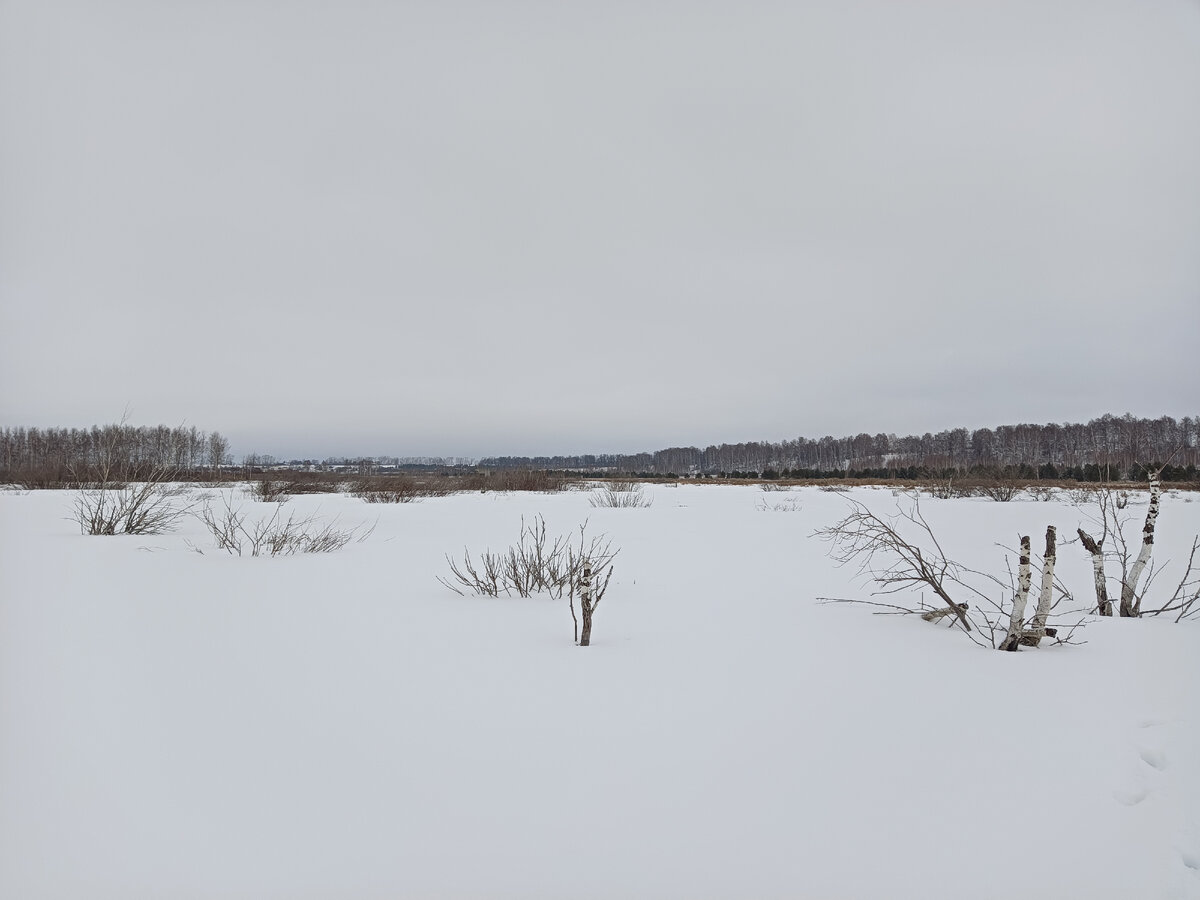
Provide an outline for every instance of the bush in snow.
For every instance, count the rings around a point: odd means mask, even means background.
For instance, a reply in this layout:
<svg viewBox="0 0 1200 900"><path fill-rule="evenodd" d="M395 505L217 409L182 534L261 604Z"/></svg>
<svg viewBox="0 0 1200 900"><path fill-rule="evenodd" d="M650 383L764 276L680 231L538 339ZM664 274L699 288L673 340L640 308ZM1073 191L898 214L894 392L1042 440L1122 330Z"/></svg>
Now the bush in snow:
<svg viewBox="0 0 1200 900"><path fill-rule="evenodd" d="M177 498L186 492L186 488L156 480L128 484L103 482L80 491L75 500L73 518L80 526L82 533L89 535L156 535L174 530L178 522L189 510L189 505L177 503Z"/></svg>
<svg viewBox="0 0 1200 900"><path fill-rule="evenodd" d="M463 596L469 594L497 597L502 594L526 597L543 592L557 599L567 594L575 627L575 640L581 646L589 646L594 611L607 590L613 571L612 561L619 551L612 549L610 540L604 535L589 538L586 533L587 523L580 524L577 541L571 534L550 539L544 519L539 515L528 525L523 518L518 542L502 552L485 551L474 558L467 549L460 563L447 554L450 576L437 578L446 587ZM582 630L575 609L575 600L578 596L583 619Z"/></svg>
<svg viewBox="0 0 1200 900"><path fill-rule="evenodd" d="M603 508L645 508L652 505L652 499L643 495L643 488L640 483L629 481L611 481L605 483L600 489L593 491L589 499L590 504L594 507Z"/></svg>
<svg viewBox="0 0 1200 900"><path fill-rule="evenodd" d="M224 496L221 510L214 510L211 504L205 504L199 516L219 548L233 555L274 556L337 551L352 541L360 542L368 538L374 529L357 526L347 529L337 527L336 521L322 522L314 516L298 517L292 513L286 520L281 517L281 507L277 505L269 517L250 522L240 508L235 508L229 496Z"/></svg>

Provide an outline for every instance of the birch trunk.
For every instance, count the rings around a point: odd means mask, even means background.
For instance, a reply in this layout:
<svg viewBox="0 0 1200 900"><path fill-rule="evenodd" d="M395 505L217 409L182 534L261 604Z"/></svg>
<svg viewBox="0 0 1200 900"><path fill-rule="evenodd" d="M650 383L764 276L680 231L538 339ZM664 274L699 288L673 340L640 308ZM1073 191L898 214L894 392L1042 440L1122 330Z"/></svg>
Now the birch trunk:
<svg viewBox="0 0 1200 900"><path fill-rule="evenodd" d="M1042 638L1046 633L1046 625L1053 597L1054 572L1056 561L1056 528L1052 525L1047 527L1046 538L1046 545L1043 561L1042 576L1038 604L1029 630L1022 635L1021 643L1028 646L1038 646Z"/></svg>
<svg viewBox="0 0 1200 900"><path fill-rule="evenodd" d="M1098 544L1093 538L1081 529L1076 530L1086 550L1091 554L1094 572L1095 589L1097 601L1097 613L1101 616L1112 616L1112 605L1107 593L1104 569L1102 542Z"/></svg>
<svg viewBox="0 0 1200 900"><path fill-rule="evenodd" d="M1005 651L1013 651L1017 650L1021 637L1024 619L1024 614L1031 585L1031 560L1030 537L1024 535L1021 539L1021 547L1019 563L1018 588L1013 605L1009 628L1005 638L998 649Z"/></svg>
<svg viewBox="0 0 1200 900"><path fill-rule="evenodd" d="M1149 474L1150 488L1150 503L1143 529L1143 539L1140 552L1126 578L1122 581L1119 611L1121 617L1136 617L1140 615L1140 599L1136 595L1136 589L1145 568L1150 559L1154 541L1155 524L1159 511L1161 491L1160 472L1154 471Z"/></svg>
<svg viewBox="0 0 1200 900"><path fill-rule="evenodd" d="M592 626L592 616L593 612L591 579L592 575L590 564L584 563L580 585L580 601L582 624L578 646L585 647L590 645L590 637Z"/></svg>

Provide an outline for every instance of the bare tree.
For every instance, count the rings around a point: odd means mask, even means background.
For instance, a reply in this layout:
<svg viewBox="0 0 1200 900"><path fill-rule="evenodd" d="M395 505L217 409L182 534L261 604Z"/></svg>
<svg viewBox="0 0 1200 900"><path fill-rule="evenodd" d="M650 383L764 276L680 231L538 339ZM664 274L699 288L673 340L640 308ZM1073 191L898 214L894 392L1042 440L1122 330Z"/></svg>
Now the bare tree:
<svg viewBox="0 0 1200 900"><path fill-rule="evenodd" d="M1038 605L1029 630L1022 635L1021 643L1030 646L1038 646L1042 638L1048 634L1055 635L1057 631L1047 628L1046 623L1052 606L1055 581L1056 553L1056 527L1050 524L1047 528L1045 539L1045 552L1043 558L1043 568Z"/></svg>
<svg viewBox="0 0 1200 900"><path fill-rule="evenodd" d="M1104 556L1103 545L1107 535L1107 526L1098 542L1081 528L1077 528L1077 533L1084 547L1090 555L1093 567L1094 585L1096 597L1096 612L1101 616L1112 617L1112 604L1107 592L1107 587L1104 569Z"/></svg>
<svg viewBox="0 0 1200 900"><path fill-rule="evenodd" d="M1120 600L1120 616L1125 617L1136 617L1140 615L1142 597L1137 592L1137 587L1152 553L1156 521L1159 513L1161 492L1161 469L1148 472L1150 491L1149 506L1142 532L1143 537L1140 552L1126 575L1123 556L1122 563L1122 580Z"/></svg>
<svg viewBox="0 0 1200 900"><path fill-rule="evenodd" d="M1149 505L1142 529L1142 538L1139 551L1135 558L1124 533L1131 517L1125 511L1129 501L1128 493L1106 487L1089 493L1087 499L1095 504L1096 511L1090 518L1100 526L1100 539L1095 539L1081 528L1076 529L1082 544L1092 558L1098 615L1112 616L1112 601L1108 593L1105 566L1107 557L1115 559L1120 568L1120 589L1118 610L1121 617L1137 617L1141 615L1142 599L1157 571L1150 564L1161 500L1161 469L1148 470L1150 494ZM1110 542L1110 549L1105 549L1105 541Z"/></svg>
<svg viewBox="0 0 1200 900"><path fill-rule="evenodd" d="M1032 582L1030 537L1026 536L1021 538L1017 589L1010 617L1009 628L998 649L1006 651L1014 651L1020 646L1039 646L1042 639L1047 636L1057 636L1057 629L1047 627L1046 623L1053 605L1053 595L1056 584L1054 572L1056 561L1056 527L1047 526L1046 543L1038 603L1029 627L1025 627L1024 614Z"/></svg>
<svg viewBox="0 0 1200 900"><path fill-rule="evenodd" d="M1015 587L993 576L967 567L947 557L914 498L910 508L899 507L891 517L878 516L860 502L850 499L851 513L831 527L818 530L815 535L833 543L830 555L841 564L854 563L865 577L879 586L874 595L891 594L928 587L944 606L930 608L922 601L918 607L872 601L819 598L822 602L857 603L874 606L891 615L917 614L929 622L949 619L979 645L1014 651L1019 645L1036 646L1042 636L1058 637L1058 630L1044 626L1054 604L1051 596L1056 589L1066 599L1071 595L1054 577L1053 528L1047 534L1049 554L1043 569L1043 591L1032 626L1026 630L1022 621L1031 583L1031 556L1028 536L1021 540L1020 576ZM1012 591L1012 606L994 599L977 586L983 580L1005 592ZM977 607L952 595L971 595ZM913 532L917 538L911 541L904 532Z"/></svg>
<svg viewBox="0 0 1200 900"><path fill-rule="evenodd" d="M1186 567L1184 572L1173 594L1160 608L1143 612L1142 616L1158 615L1169 612L1179 612L1174 621L1178 622L1200 614L1200 575L1195 574L1195 559L1197 551L1200 547L1200 537L1194 537Z"/></svg>
<svg viewBox="0 0 1200 900"><path fill-rule="evenodd" d="M1030 537L1026 535L1020 538L1020 549L1018 587L1011 611L1009 630L998 649L1006 651L1015 651L1020 643L1024 621L1024 613L1031 584L1031 552Z"/></svg>
<svg viewBox="0 0 1200 900"><path fill-rule="evenodd" d="M834 526L816 531L816 535L832 543L830 554L840 564L856 564L861 572L881 587L877 594L891 594L921 586L927 587L945 603L945 614L952 615L965 632L970 632L972 627L967 614L968 604L954 599L949 592L953 586L963 587L974 593L979 593L963 583L964 567L947 558L921 511L916 498L908 510L897 507L897 514L888 520L878 516L857 500L848 500L852 511ZM915 528L931 548L924 550L901 535L898 529L903 522Z"/></svg>
<svg viewBox="0 0 1200 900"><path fill-rule="evenodd" d="M580 647L590 646L594 613L606 592L613 573L611 560L615 553L607 556L607 544L599 554L594 545L588 545L581 530L579 548L572 548L570 555L572 570L578 574L572 579L569 600L570 609L576 630L574 638ZM581 632L578 619L575 614L574 600L577 591L580 599L580 614L584 620Z"/></svg>
<svg viewBox="0 0 1200 900"><path fill-rule="evenodd" d="M579 630L579 622L574 613L574 593L571 598L571 612L576 625L576 643L582 647L590 646L590 642L594 613L607 589L612 573L611 565L602 581L598 580L593 584L593 574L590 562L584 561L578 586L580 602L580 614L582 618L582 631Z"/></svg>

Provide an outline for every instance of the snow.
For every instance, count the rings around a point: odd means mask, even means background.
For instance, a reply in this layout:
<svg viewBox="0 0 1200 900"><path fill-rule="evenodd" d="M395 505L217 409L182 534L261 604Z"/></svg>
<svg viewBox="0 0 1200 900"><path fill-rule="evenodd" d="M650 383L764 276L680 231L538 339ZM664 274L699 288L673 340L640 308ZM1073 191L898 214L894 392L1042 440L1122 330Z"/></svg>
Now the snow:
<svg viewBox="0 0 1200 900"><path fill-rule="evenodd" d="M812 489L767 493L746 486L651 486L652 508L592 509L587 494L465 494L402 505L369 505L341 495L293 497L289 509L377 526L369 539L332 554L274 558L231 557L215 549L196 520L165 536L83 537L70 519L70 492L0 493L0 898L1008 898L1200 898L1200 624L1094 618L1075 636L1085 643L1004 654L977 647L953 629L814 598L869 596L851 569L835 567L812 532L845 513L844 496ZM447 555L515 542L522 518L543 514L552 533L587 526L621 548L612 584L597 612L592 648L575 648L565 600L459 597L438 583ZM1066 502L921 501L949 557L1003 575L1006 547L1055 523L1063 540L1085 519ZM1200 502L1166 494L1159 520L1155 562L1174 561L1155 588L1169 591L1200 523ZM1059 574L1086 606L1091 590L1090 562L1080 546L1059 544ZM864 487L849 494L881 512L905 498Z"/></svg>

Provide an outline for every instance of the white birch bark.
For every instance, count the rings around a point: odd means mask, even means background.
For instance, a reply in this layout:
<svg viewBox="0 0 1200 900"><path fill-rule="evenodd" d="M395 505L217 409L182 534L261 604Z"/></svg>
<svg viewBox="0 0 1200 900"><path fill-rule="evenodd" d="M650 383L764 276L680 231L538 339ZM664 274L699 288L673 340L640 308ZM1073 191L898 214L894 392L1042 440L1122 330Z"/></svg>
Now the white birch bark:
<svg viewBox="0 0 1200 900"><path fill-rule="evenodd" d="M1025 611L1032 579L1031 574L1031 553L1029 536L1022 536L1021 541L1021 546L1018 577L1018 589L1014 599L1009 628L1005 638L998 649L1008 651L1015 651L1019 644L1022 632Z"/></svg>
<svg viewBox="0 0 1200 900"><path fill-rule="evenodd" d="M1045 549L1039 598L1037 607L1029 630L1023 635L1022 643L1031 646L1037 646L1046 633L1046 625L1053 598L1054 572L1056 561L1056 528L1052 525L1047 527Z"/></svg>
<svg viewBox="0 0 1200 900"><path fill-rule="evenodd" d="M1076 530L1085 548L1092 557L1096 598L1097 598L1097 613L1102 616L1112 616L1111 602L1108 597L1105 577L1102 544L1097 542L1089 535L1081 529Z"/></svg>
<svg viewBox="0 0 1200 900"><path fill-rule="evenodd" d="M1136 598L1136 590L1143 572L1151 557L1154 540L1155 525L1159 512L1161 492L1160 471L1154 471L1149 474L1150 488L1150 503L1143 529L1143 540L1139 554L1122 585L1120 601L1120 616L1125 617L1137 617L1140 613L1140 598Z"/></svg>

